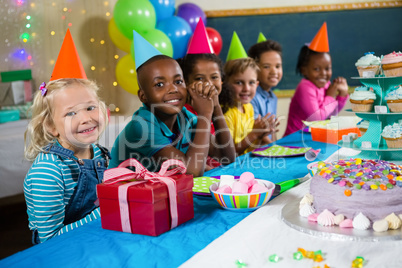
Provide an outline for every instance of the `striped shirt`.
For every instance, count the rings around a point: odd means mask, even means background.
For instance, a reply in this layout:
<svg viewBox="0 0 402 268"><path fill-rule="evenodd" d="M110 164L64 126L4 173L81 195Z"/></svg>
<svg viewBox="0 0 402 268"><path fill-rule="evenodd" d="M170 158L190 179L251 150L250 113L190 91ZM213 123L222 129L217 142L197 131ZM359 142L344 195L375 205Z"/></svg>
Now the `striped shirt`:
<svg viewBox="0 0 402 268"><path fill-rule="evenodd" d="M29 222L29 227L32 231L37 230L40 242L43 242L53 237L69 231L100 217L100 212L98 208L94 210L84 218L71 224L65 225L63 223L65 215L65 209L76 188L80 171L79 164L74 160L50 153L39 153L27 174L24 181L24 193L27 206L27 210ZM104 157L101 151L96 145L92 145L94 153L93 159L103 159Z"/></svg>

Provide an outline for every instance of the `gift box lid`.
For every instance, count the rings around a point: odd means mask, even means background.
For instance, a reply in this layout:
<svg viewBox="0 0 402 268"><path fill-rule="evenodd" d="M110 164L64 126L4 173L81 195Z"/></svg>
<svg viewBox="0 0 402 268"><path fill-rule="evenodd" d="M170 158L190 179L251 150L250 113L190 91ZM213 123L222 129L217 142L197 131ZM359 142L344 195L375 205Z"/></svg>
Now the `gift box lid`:
<svg viewBox="0 0 402 268"><path fill-rule="evenodd" d="M24 70L19 70L3 72L0 73L2 83L3 82L9 82L23 80L32 80L32 74L31 69L26 69Z"/></svg>
<svg viewBox="0 0 402 268"><path fill-rule="evenodd" d="M152 179L145 182L134 185L128 188L128 200L126 201L133 202L150 203L154 203L159 200L168 198L168 193L166 184L156 179ZM107 184L103 183L97 185L97 190L98 198L111 199L118 199L118 190L119 186L129 182L136 181L133 179L131 180L122 182L118 182L113 184ZM187 190L192 190L193 184L193 176L188 174L180 174L171 176L176 182L177 192L181 192Z"/></svg>

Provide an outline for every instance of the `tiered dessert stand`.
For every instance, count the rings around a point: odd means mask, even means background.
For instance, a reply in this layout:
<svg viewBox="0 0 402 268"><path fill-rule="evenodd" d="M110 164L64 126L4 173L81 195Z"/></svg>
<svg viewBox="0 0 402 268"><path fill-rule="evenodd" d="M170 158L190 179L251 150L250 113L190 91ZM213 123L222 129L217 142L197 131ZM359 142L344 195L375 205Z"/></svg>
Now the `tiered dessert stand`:
<svg viewBox="0 0 402 268"><path fill-rule="evenodd" d="M377 98L374 102L373 111L371 112L355 112L357 116L368 121L369 121L369 126L365 134L350 143L341 141L337 142L339 146L359 150L362 152L355 157L370 159L395 160L402 160L402 148L388 148L386 141L382 138L381 134L385 126L390 125L402 119L402 112L396 113L390 112L385 99L386 95L397 86L402 85L402 77L376 77L372 78L352 77L352 79L359 79L361 83L367 87L372 87ZM385 106L387 109L387 113L376 113L374 107L378 105ZM371 142L371 147L362 146L363 142ZM348 112L353 112L351 109L347 109Z"/></svg>

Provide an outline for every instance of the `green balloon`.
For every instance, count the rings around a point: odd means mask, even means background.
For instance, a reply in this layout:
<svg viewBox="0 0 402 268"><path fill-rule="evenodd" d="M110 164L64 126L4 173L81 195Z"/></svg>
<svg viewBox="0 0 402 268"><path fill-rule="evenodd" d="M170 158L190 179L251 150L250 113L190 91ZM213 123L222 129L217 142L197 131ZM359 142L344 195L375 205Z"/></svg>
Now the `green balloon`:
<svg viewBox="0 0 402 268"><path fill-rule="evenodd" d="M156 14L153 6L151 2L147 0L118 0L115 5L113 13L114 20L117 27L123 35L132 40L133 38L133 29L140 33L155 28L156 24Z"/></svg>
<svg viewBox="0 0 402 268"><path fill-rule="evenodd" d="M165 55L171 57L173 57L173 46L169 37L163 32L157 29L152 29L141 33L141 36L145 39L160 52ZM133 58L135 58L134 46L134 42L132 42L131 49L131 53Z"/></svg>

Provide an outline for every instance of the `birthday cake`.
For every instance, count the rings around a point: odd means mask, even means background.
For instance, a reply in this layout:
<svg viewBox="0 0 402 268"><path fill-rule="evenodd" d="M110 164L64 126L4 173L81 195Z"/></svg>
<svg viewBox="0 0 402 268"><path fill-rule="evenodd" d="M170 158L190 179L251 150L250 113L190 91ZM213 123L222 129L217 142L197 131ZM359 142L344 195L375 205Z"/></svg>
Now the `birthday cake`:
<svg viewBox="0 0 402 268"><path fill-rule="evenodd" d="M317 171L311 180L310 189L310 193L306 194L301 201L299 212L302 217L306 217L308 221L315 222L323 226L332 226L337 225L342 228L354 228L363 230L372 228L377 232L387 231L389 229L397 229L401 227L402 221L402 166L397 165L383 160L368 160L356 158L358 159L340 160L329 163L319 162L317 167Z"/></svg>

